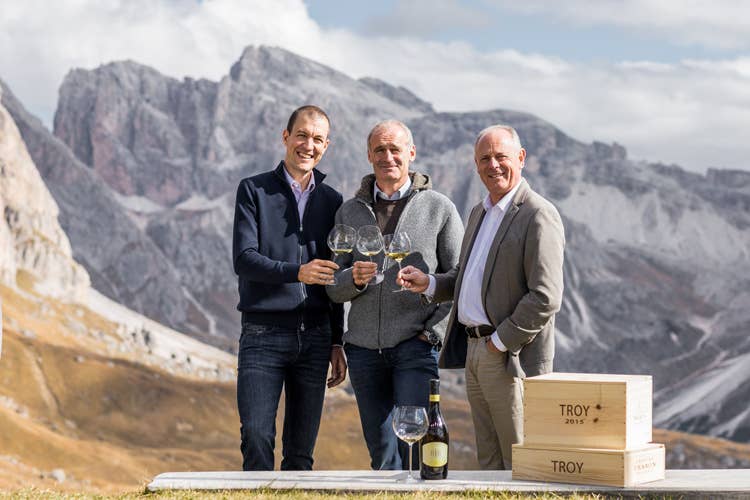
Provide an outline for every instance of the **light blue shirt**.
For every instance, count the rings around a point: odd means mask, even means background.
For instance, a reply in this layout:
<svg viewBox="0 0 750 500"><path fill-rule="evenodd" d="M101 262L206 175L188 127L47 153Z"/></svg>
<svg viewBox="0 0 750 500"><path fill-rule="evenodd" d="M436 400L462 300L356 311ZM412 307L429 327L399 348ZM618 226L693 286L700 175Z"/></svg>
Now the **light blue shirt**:
<svg viewBox="0 0 750 500"><path fill-rule="evenodd" d="M315 187L315 182L314 175L311 174L309 183L306 189L302 192L301 184L292 178L284 165L284 172L286 179L290 186L297 202L300 224L302 224L302 220L305 208L311 192Z"/></svg>
<svg viewBox="0 0 750 500"><path fill-rule="evenodd" d="M373 196L373 200L377 201L378 197L387 200L394 201L406 197L409 193L412 183L411 179L408 175L406 182L395 192L390 196L386 195L384 192L379 189L376 181L374 184Z"/></svg>

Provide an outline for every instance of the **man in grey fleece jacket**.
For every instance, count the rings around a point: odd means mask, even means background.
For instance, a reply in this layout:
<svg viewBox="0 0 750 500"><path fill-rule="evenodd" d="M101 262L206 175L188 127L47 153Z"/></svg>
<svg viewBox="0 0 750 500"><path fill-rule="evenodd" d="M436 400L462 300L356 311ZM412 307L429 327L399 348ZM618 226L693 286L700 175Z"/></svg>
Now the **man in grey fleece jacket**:
<svg viewBox="0 0 750 500"><path fill-rule="evenodd" d="M396 438L392 429L392 411L395 406L411 405L428 407L429 403L429 379L438 378L437 358L439 346L444 336L450 304L425 304L416 293L395 293L398 264L380 254L374 263L356 250L337 261L341 269L337 284L326 287L333 302L352 301L344 340L351 381L359 408L361 422L373 469L400 469L408 466L408 448ZM463 226L455 205L445 196L433 190L428 176L408 170L416 155L411 132L403 123L389 119L376 125L368 137L368 158L375 173L365 176L355 197L344 203L337 212L334 222L358 228L365 225L378 225L384 234L406 231L411 240L411 253L402 261L402 265L411 265L427 273L446 272L457 265L463 231ZM368 284L379 266L384 266L385 279L380 284Z"/></svg>

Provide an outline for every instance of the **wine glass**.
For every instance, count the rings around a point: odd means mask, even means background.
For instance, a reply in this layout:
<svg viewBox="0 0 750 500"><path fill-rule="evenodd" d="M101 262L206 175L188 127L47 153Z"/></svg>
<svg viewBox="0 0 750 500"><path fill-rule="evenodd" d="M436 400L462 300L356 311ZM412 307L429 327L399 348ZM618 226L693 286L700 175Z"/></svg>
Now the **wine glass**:
<svg viewBox="0 0 750 500"><path fill-rule="evenodd" d="M328 235L327 242L328 246L335 256L344 255L352 252L356 244L357 238L357 232L353 227L343 224L336 224L331 230ZM331 284L337 284L337 279L335 273Z"/></svg>
<svg viewBox="0 0 750 500"><path fill-rule="evenodd" d="M392 235L386 235L385 244L385 248L386 256L396 261L400 272L401 268L401 262L411 251L411 244L410 239L407 233L402 231L398 231ZM401 288L393 291L398 292L409 291L402 284Z"/></svg>
<svg viewBox="0 0 750 500"><path fill-rule="evenodd" d="M399 406L394 409L392 424L393 429L398 438L406 442L409 447L409 472L405 482L416 482L416 480L412 475L412 447L413 443L421 439L427 432L429 423L425 408L420 406Z"/></svg>
<svg viewBox="0 0 750 500"><path fill-rule="evenodd" d="M369 258L370 262L372 262L372 256L379 254L384 248L384 243L382 234L378 226L372 225L366 225L359 228L358 232L357 247L358 251ZM370 280L369 284L376 284L381 283L384 277L382 272L378 269L375 276Z"/></svg>

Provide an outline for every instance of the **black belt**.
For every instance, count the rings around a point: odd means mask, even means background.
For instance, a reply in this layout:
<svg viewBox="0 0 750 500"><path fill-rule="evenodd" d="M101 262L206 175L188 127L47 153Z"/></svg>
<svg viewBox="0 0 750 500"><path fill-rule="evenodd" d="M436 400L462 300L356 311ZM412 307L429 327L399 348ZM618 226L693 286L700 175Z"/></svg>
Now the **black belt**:
<svg viewBox="0 0 750 500"><path fill-rule="evenodd" d="M482 325L478 326L465 326L465 330L468 337L475 338L480 338L492 335L495 331L495 328L489 325Z"/></svg>

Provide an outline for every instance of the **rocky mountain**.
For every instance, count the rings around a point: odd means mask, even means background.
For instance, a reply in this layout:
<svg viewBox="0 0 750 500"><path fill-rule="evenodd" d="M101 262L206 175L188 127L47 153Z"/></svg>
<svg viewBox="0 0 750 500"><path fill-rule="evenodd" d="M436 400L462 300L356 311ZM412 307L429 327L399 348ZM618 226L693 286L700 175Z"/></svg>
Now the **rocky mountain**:
<svg viewBox="0 0 750 500"><path fill-rule="evenodd" d="M73 158L67 146L50 135L6 92L2 99L22 118L20 128L0 104L0 266L4 348L0 368L0 481L0 489L39 488L91 493L133 491L158 473L168 470L232 470L238 468L237 420L233 379L236 357L177 333L116 303L90 288L87 273L73 258L75 251L58 221L86 218L85 210L94 210L89 227L73 224L78 238L108 238L84 248L89 252L98 247L135 248L126 242L145 242L143 253L158 248L119 202L120 198L91 168ZM320 469L367 468L368 461L353 397L344 388L327 392L315 464ZM706 370L705 385L687 383L677 392L681 397L662 405L663 413L707 417L696 404L683 411L681 404L703 398L723 409L710 424L725 432L740 429L742 421L724 401L741 380L744 357L726 354L723 361ZM655 439L668 444L667 467L747 467L750 462L750 445L656 430ZM596 278L587 273L610 268L618 253L593 239L587 226L566 218L574 256L592 245L592 264L579 257L569 262L573 291ZM451 426L451 462L454 469L476 469L471 421L465 400L446 398L442 409ZM706 187L707 197L718 197L728 182L742 193L742 174L729 181L724 173L717 173L716 187ZM573 301L578 319L602 314L590 296ZM562 362L570 359L570 342L579 340L569 325L563 338ZM31 156L47 162L44 177L54 196L47 188ZM723 377L727 391L710 390L714 375ZM734 200L727 209L741 216L742 209ZM149 266L130 267L131 272L148 273ZM435 174L449 177L436 163ZM573 346L583 353L586 342ZM28 151L24 138L35 142ZM563 318L571 317L570 303ZM674 335L682 335L678 323ZM453 185L457 197L461 186ZM466 183L467 191L477 187Z"/></svg>
<svg viewBox="0 0 750 500"><path fill-rule="evenodd" d="M414 132L417 154L416 168L431 174L436 188L451 196L464 216L485 192L473 169L472 146L478 130L499 121L516 126L529 154L524 174L533 187L558 205L567 226L566 294L559 320L557 371L569 371L653 374L655 385L655 422L661 426L750 441L750 385L744 363L750 351L747 329L749 323L750 173L712 169L704 175L687 172L677 166L631 161L622 145L579 142L547 122L526 113L499 110L467 113L440 113L408 91L374 79L357 80L278 48L249 47L220 82L171 79L134 62L111 63L93 70L71 70L61 88L53 138L17 104L3 96L61 210L61 222L71 239L75 256L87 267L93 282L104 293L160 321L212 339L218 345L236 342L236 293L229 252L234 191L239 178L273 167L281 157L281 131L292 108L310 101L325 107L332 119L332 144L320 167L346 196L350 196L367 170L364 141L370 127L381 118L396 117L407 122ZM79 182L60 182L73 174L88 183L84 192ZM95 224L110 233L93 234L88 225ZM138 251L128 252L123 242L131 240ZM114 232L114 249L102 246ZM113 214L100 221L98 210Z"/></svg>
<svg viewBox="0 0 750 500"><path fill-rule="evenodd" d="M51 134L37 118L29 114L6 86L0 81L3 90L2 101L19 129L31 156L60 210L59 221L73 244L73 256L89 273L93 286L99 291L164 324L174 327L196 323L204 327L206 323L197 303L182 288L178 275L160 249L127 214L114 193L102 179L76 158L65 144ZM204 331L195 327L194 335L199 338Z"/></svg>
<svg viewBox="0 0 750 500"><path fill-rule="evenodd" d="M0 105L0 288L2 356L0 366L0 490L36 487L79 490L135 488L157 472L174 467L207 469L236 462L236 416L230 403L234 396L235 357L158 324L115 303L90 288L87 271L73 259L69 240L58 221L58 207L32 160L16 124L4 106ZM221 407L227 409L217 413L192 411L198 400L208 408Z"/></svg>
<svg viewBox="0 0 750 500"><path fill-rule="evenodd" d="M356 177L366 172L366 165L351 160L361 157L369 124L389 116L410 116L418 113L384 97L390 86L359 83L338 72L283 51L250 48L219 83L187 79L180 81L164 77L154 70L132 62L109 64L93 72L74 70L66 78L61 90L60 106L55 118L55 135L67 144L74 155L60 154L78 175L90 180L89 193L95 197L87 208L71 208L62 223L75 243L76 256L90 269L94 284L100 291L163 323L200 336L213 336L212 343L223 345L236 340L239 317L236 309L236 279L232 272L229 236L236 185L243 176L276 166L285 118L301 102L318 102L329 112L335 127L330 155L336 165L359 171L343 188L353 192ZM58 144L15 103L7 104L17 121L30 131L28 141L42 150ZM408 92L395 90L402 101L422 103ZM60 188L67 193L82 190L77 181ZM43 175L56 171L38 155ZM106 206L112 217L100 217L93 206ZM92 237L91 222L103 229L97 237ZM301 93L303 78L315 82ZM103 248L101 241L113 241L115 247ZM279 74L280 78L258 78L264 74ZM78 217L80 211L90 214L84 218ZM67 195L71 201L84 197Z"/></svg>
<svg viewBox="0 0 750 500"><path fill-rule="evenodd" d="M35 297L42 310L41 316L49 316L54 305L87 308L113 324L115 335L109 336L99 331L90 331L78 321L72 318L66 319L66 325L79 334L97 339L106 346L106 351L132 355L143 363L151 363L171 372L188 373L203 378L233 379L235 358L223 351L206 345L161 325L112 301L90 287L89 276L84 268L73 259L70 242L58 221L58 207L29 154L24 141L13 119L4 107L0 104L0 206L3 216L0 220L0 269L1 283L15 294L28 293L27 300ZM8 321L18 323L12 317Z"/></svg>
<svg viewBox="0 0 750 500"><path fill-rule="evenodd" d="M33 163L25 146L17 127L5 108L0 104L0 215L0 282L15 287L17 273L21 271L31 274L41 289L54 296L80 298L88 288L89 278L86 270L73 260L69 240L57 221L58 207Z"/></svg>

